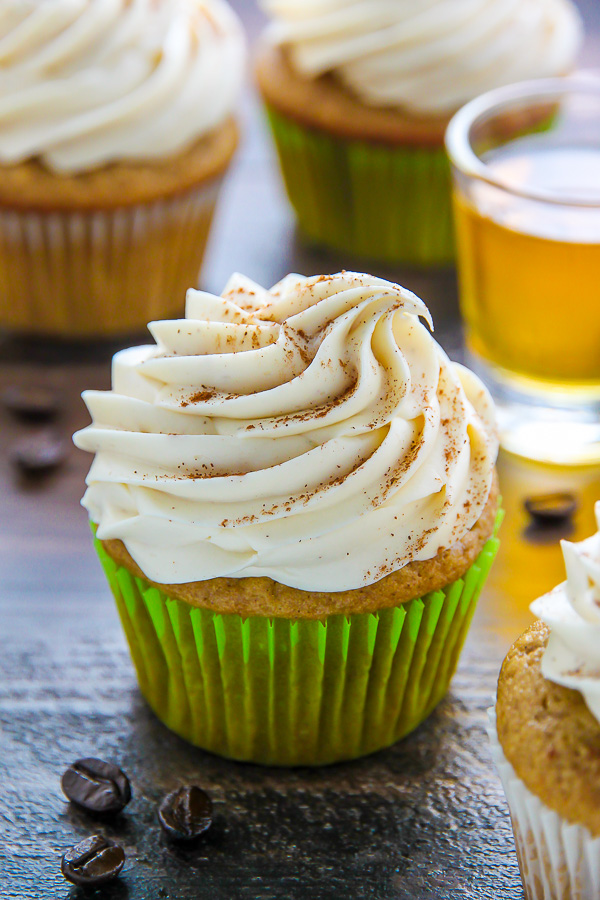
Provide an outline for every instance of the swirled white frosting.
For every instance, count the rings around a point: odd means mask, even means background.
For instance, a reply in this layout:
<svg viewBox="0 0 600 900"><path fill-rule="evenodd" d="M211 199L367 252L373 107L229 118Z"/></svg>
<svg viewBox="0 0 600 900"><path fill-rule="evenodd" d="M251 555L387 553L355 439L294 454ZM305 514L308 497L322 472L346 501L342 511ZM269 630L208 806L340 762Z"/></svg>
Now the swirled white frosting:
<svg viewBox="0 0 600 900"><path fill-rule="evenodd" d="M243 77L245 53L243 36L238 20L224 0L18 0L3 0L0 9L0 163L11 164L38 157L56 171L77 172L118 160L160 158L181 150L222 122L233 109Z"/></svg>
<svg viewBox="0 0 600 900"><path fill-rule="evenodd" d="M304 76L315 77L331 71L365 103L377 106L402 108L418 114L447 114L484 91L520 80L562 74L571 67L581 43L582 29L579 14L569 0L400 0L261 0L261 5L274 20L269 33L272 40L287 47L294 67Z"/></svg>
<svg viewBox="0 0 600 900"><path fill-rule="evenodd" d="M595 506L598 533L579 543L561 542L565 564L567 580L548 594L531 603L531 611L549 626L550 634L547 647L543 654L541 667L544 677L566 687L580 691L594 716L600 723L600 500Z"/></svg>
<svg viewBox="0 0 600 900"><path fill-rule="evenodd" d="M292 274L268 292L242 276L233 276L221 297L189 290L185 320L153 322L149 327L157 345L124 350L113 358L113 391L83 394L94 423L74 436L77 446L96 453L83 502L103 539L120 538L147 577L161 583L183 583L223 576L265 576L300 589L334 591L362 587L413 561L431 558L464 535L479 518L489 495L497 449L491 399L474 374L451 363L418 317L431 321L423 301L402 287L368 275L343 272L335 275L307 278Z"/></svg>

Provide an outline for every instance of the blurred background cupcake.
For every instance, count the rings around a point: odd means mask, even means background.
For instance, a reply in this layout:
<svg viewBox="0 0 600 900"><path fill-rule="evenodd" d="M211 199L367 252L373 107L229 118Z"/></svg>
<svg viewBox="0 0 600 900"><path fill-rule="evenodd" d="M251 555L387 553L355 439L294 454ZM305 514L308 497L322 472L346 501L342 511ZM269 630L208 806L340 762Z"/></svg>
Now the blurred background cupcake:
<svg viewBox="0 0 600 900"><path fill-rule="evenodd" d="M592 900L600 895L600 532L577 544L562 541L567 580L533 603L530 610L540 618L515 642L504 662L499 678L496 711L491 717L490 738L511 813L520 868L527 900ZM600 501L595 506L597 525L600 530Z"/></svg>
<svg viewBox="0 0 600 900"><path fill-rule="evenodd" d="M118 606L144 696L162 721L192 743L228 757L268 764L322 764L356 757L388 746L414 729L437 705L448 689L482 587L497 550L498 498L495 470L497 443L489 396L474 374L450 361L418 317L432 323L423 301L402 287L368 275L346 272L309 278L290 275L269 291L239 275L232 278L221 297L189 291L186 319L149 324L157 345L128 349L114 356L112 391L83 394L94 423L74 436L77 446L95 453L83 502L96 532L96 545Z"/></svg>
<svg viewBox="0 0 600 900"><path fill-rule="evenodd" d="M77 338L131 333L142 328L151 317L182 314L186 289L197 280L220 183L239 139L232 114L243 77L245 52L239 20L224 0L56 0L49 4L30 0L4 0L0 6L0 324L16 332Z"/></svg>
<svg viewBox="0 0 600 900"><path fill-rule="evenodd" d="M359 255L387 261L421 265L450 263L454 256L448 166L443 147L444 132L451 115L468 100L489 89L520 80L567 73L572 67L582 39L580 16L569 0L428 0L416 4L405 0L258 0L272 20L264 38L257 65L258 83L267 107L289 197L296 212L301 231L312 241Z"/></svg>

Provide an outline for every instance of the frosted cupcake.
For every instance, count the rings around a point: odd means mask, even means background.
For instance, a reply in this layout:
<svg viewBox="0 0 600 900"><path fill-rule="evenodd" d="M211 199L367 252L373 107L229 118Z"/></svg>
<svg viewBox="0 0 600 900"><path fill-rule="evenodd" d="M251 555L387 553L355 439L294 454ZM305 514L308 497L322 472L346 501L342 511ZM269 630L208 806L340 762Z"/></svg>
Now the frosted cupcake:
<svg viewBox="0 0 600 900"><path fill-rule="evenodd" d="M549 594L535 601L530 608L539 619L511 648L500 673L496 711L497 727L493 718L490 737L509 804L525 892L528 900L590 900L600 895L600 533L578 544L562 543L568 579ZM600 530L600 501L595 510Z"/></svg>
<svg viewBox="0 0 600 900"><path fill-rule="evenodd" d="M149 318L182 314L187 287L196 283L219 187L238 140L232 113L242 80L245 54L242 32L236 16L223 0L57 0L43 4L32 0L4 0L0 12L0 325L19 332L80 338L133 332L144 327Z"/></svg>
<svg viewBox="0 0 600 900"><path fill-rule="evenodd" d="M492 88L524 79L562 74L570 70L581 42L581 23L575 7L567 0L483 0L461 4L453 0L429 0L417 3L396 0L260 0L272 21L257 66L259 86L266 102L288 193L301 229L309 239L348 252L389 261L422 264L444 264L453 260L449 170L443 146L444 131L452 114L467 101Z"/></svg>
<svg viewBox="0 0 600 900"><path fill-rule="evenodd" d="M113 391L83 394L94 423L75 436L76 445L95 454L83 503L96 530L96 545L117 602L143 693L156 713L174 731L201 747L232 758L272 764L317 764L355 757L389 745L416 727L446 693L481 587L496 551L497 493L494 471L497 443L489 395L472 373L450 362L419 318L431 321L423 301L399 286L365 274L345 273L309 278L291 275L269 291L236 274L219 297L190 290L185 320L154 322L149 327L157 345L124 350L113 358Z"/></svg>

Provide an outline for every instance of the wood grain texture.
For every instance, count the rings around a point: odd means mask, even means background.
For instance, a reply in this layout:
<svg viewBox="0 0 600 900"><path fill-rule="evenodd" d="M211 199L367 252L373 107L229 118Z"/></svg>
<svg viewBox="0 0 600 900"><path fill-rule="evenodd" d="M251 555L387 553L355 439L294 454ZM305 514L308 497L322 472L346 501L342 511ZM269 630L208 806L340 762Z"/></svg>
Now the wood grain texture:
<svg viewBox="0 0 600 900"><path fill-rule="evenodd" d="M488 749L483 725L501 660L512 640L529 622L528 603L563 577L557 531L542 538L531 533L522 504L524 495L542 490L576 490L580 505L570 536L577 540L593 531L592 500L600 496L599 470L566 471L543 469L503 457L499 469L506 514L500 553L479 609L450 694L428 721L403 743L362 761L316 770L274 770L223 761L186 745L158 722L141 699L113 603L93 550L86 517L79 504L90 459L73 447L64 466L40 479L24 481L8 462L12 442L36 428L0 409L0 890L2 900L172 900L421 900L517 900L522 894L507 809ZM219 293L232 270L239 270L268 286L291 270L309 274L364 267L405 284L423 297L432 310L438 339L455 359L462 351L454 274L389 269L305 248L297 242L257 100L249 89L244 102L245 141L227 183L208 252L202 286ZM54 385L64 393L64 411L56 426L65 436L88 422L80 390L109 387L109 361L116 345L74 346L5 339L0 339L0 386L38 381ZM132 778L134 798L118 821L105 825L70 807L60 793L60 776L67 763L89 754L116 760ZM162 838L154 810L163 793L186 781L197 782L215 799L215 826L196 848L175 849ZM59 873L62 851L96 830L123 843L128 854L124 874L117 884L86 894L68 885ZM262 21L251 0L236 1L253 35ZM594 0L585 0L590 22L599 8Z"/></svg>
<svg viewBox="0 0 600 900"><path fill-rule="evenodd" d="M491 767L482 723L496 664L472 659L455 682L452 695L423 727L397 747L359 762L316 770L273 770L227 762L191 748L160 725L139 697L110 599L98 593L96 599L56 598L44 629L22 644L22 617L10 616L3 635L2 734L1 874L2 898L77 897L59 875L60 850L96 830L124 844L128 859L121 885L102 890L101 898L143 900L207 898L253 900L309 897L336 900L346 894L358 900L393 898L485 898L494 884L496 897L520 897L511 834L500 789ZM107 826L69 806L60 794L59 779L66 761L91 753L117 761L132 778L133 800L115 823ZM155 808L162 795L182 782L197 782L210 792L215 804L215 827L195 849L173 850L160 834ZM29 604L29 613L40 622L44 616L44 602Z"/></svg>

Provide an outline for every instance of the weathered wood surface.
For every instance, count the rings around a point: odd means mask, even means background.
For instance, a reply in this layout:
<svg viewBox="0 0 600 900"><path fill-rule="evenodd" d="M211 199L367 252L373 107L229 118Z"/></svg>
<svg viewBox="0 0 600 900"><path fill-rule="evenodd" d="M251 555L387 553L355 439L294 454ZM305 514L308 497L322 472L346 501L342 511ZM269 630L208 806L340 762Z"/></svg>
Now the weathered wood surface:
<svg viewBox="0 0 600 900"><path fill-rule="evenodd" d="M566 488L576 491L580 503L572 536L578 539L593 531L592 502L600 496L599 470L559 471L501 458L500 475L507 513L501 552L477 614L451 693L427 722L402 744L361 761L318 770L276 770L225 762L186 745L156 721L140 697L115 610L91 545L86 516L78 505L90 459L73 448L60 470L35 480L22 479L9 462L10 446L21 436L36 429L0 409L0 895L3 900L79 900L87 895L104 900L304 900L400 900L522 897L507 808L491 760L483 727L501 659L509 644L529 620L528 602L563 577L557 532L543 540L529 530L522 497L539 489ZM308 250L297 243L254 97L249 94L245 105L248 138L227 185L202 279L208 289L218 291L235 268L268 285L291 270L312 273L361 266L359 262ZM0 385L44 380L64 392L64 412L56 427L66 436L88 421L78 394L86 387L108 388L111 347L79 348L20 343L5 338L0 344ZM116 760L132 778L134 798L118 821L106 826L69 807L60 793L59 778L67 763L88 754ZM214 796L216 810L215 827L195 849L177 850L166 844L156 821L155 806L162 794L182 781L197 781ZM116 885L86 894L68 885L60 874L60 857L65 848L97 830L124 843L128 858L124 874ZM461 341L453 273L429 275L371 267L380 275L389 275L421 294L432 310L438 338L453 356L460 355ZM257 18L248 2L237 3L255 33ZM588 43L588 61L597 43ZM590 19L598 8L589 2Z"/></svg>

